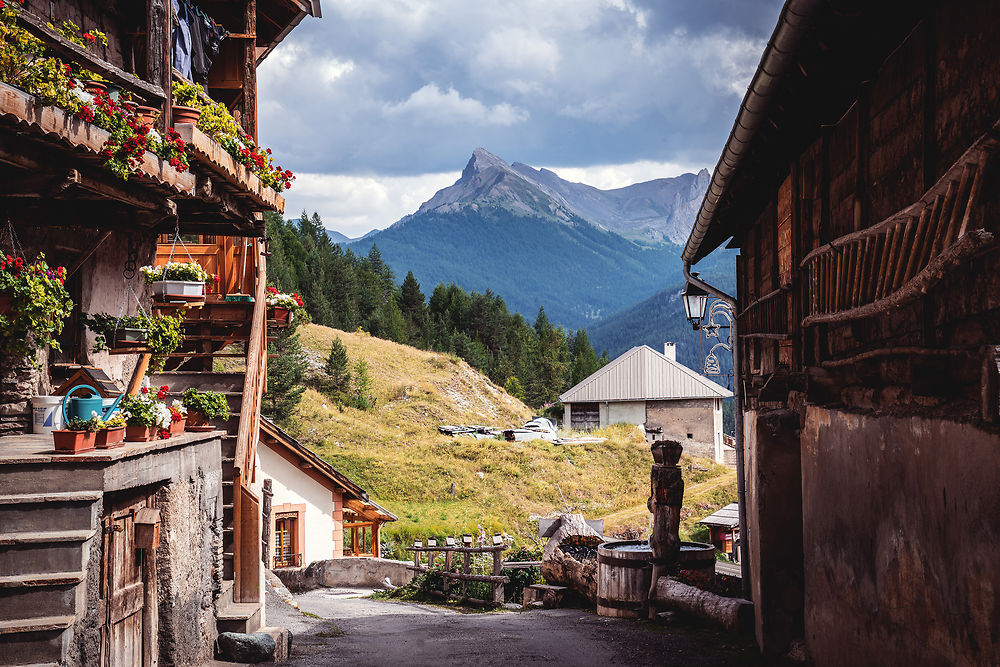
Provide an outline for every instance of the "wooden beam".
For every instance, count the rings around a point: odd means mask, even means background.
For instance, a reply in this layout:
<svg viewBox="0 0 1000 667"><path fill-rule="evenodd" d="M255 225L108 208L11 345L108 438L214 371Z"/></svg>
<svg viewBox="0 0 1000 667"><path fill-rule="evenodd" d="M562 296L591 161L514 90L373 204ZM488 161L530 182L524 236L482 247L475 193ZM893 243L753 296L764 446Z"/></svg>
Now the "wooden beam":
<svg viewBox="0 0 1000 667"><path fill-rule="evenodd" d="M65 276L67 279L76 273L82 266L94 253L112 234L111 230L106 230L100 234L90 246L84 250L74 263L66 270Z"/></svg>
<svg viewBox="0 0 1000 667"><path fill-rule="evenodd" d="M256 58L256 46L255 41L247 40L245 46L243 81L243 127L256 143L258 142L257 101ZM257 5L256 0L247 0L245 9L244 34L257 34Z"/></svg>

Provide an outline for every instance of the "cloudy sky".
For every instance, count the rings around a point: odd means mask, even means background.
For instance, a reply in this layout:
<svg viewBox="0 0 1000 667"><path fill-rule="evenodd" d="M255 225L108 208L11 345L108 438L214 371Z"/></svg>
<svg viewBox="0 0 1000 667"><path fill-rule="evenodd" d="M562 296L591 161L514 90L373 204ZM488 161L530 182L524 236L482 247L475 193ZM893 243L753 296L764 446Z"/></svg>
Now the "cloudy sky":
<svg viewBox="0 0 1000 667"><path fill-rule="evenodd" d="M353 237L391 224L457 178L474 149L481 146L507 160L553 169L563 177L605 188L714 167L746 88L780 11L781 0L381 0L323 0L323 19L305 19L259 69L261 139L299 178L287 195L287 216L295 216L304 208L319 212L327 226Z"/></svg>

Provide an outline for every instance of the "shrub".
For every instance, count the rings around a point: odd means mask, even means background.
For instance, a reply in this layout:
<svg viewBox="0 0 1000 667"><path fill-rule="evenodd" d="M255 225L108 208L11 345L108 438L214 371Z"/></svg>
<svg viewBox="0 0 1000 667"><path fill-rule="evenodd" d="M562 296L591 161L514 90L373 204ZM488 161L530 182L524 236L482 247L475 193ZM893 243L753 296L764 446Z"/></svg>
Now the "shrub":
<svg viewBox="0 0 1000 667"><path fill-rule="evenodd" d="M199 412L208 419L215 419L224 417L228 414L229 408L228 403L224 395L218 392L210 391L200 391L193 387L188 387L182 395L182 404L189 411Z"/></svg>

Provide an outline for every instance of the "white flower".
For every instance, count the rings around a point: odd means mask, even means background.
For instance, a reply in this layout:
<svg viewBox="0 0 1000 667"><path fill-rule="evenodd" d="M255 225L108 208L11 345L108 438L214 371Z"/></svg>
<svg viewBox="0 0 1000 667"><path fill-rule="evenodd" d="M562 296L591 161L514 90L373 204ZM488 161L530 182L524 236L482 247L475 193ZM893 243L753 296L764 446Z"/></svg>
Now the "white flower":
<svg viewBox="0 0 1000 667"><path fill-rule="evenodd" d="M172 402L171 406L174 410L178 411L182 416L187 416L187 411L186 407L182 404L180 400L176 399Z"/></svg>
<svg viewBox="0 0 1000 667"><path fill-rule="evenodd" d="M171 419L171 415L168 407L164 403L157 402L154 407L154 413L155 425L162 429L170 428Z"/></svg>

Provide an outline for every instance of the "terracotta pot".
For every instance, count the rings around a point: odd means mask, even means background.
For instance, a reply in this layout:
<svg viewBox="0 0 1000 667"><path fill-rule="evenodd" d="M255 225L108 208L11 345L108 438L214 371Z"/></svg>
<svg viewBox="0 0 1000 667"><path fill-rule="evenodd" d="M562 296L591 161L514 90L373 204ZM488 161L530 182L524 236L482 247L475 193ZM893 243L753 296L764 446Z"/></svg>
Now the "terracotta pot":
<svg viewBox="0 0 1000 667"><path fill-rule="evenodd" d="M145 442L152 441L157 439L159 429L154 426L131 425L127 425L125 431L125 442Z"/></svg>
<svg viewBox="0 0 1000 667"><path fill-rule="evenodd" d="M276 306L273 309L273 318L277 326L289 326L290 322L291 312L289 308Z"/></svg>
<svg viewBox="0 0 1000 667"><path fill-rule="evenodd" d="M159 111L153 107L138 105L135 110L135 113L141 123L146 126L152 128L155 121L159 114Z"/></svg>
<svg viewBox="0 0 1000 667"><path fill-rule="evenodd" d="M214 430L217 428L201 413L196 411L188 410L186 430L193 432L204 432Z"/></svg>
<svg viewBox="0 0 1000 667"><path fill-rule="evenodd" d="M52 431L55 451L69 453L76 453L95 449L96 433L87 431L73 431L64 429Z"/></svg>
<svg viewBox="0 0 1000 667"><path fill-rule="evenodd" d="M90 80L84 82L84 87L87 92L93 95L96 95L101 92L106 93L108 89L107 84L103 82Z"/></svg>
<svg viewBox="0 0 1000 667"><path fill-rule="evenodd" d="M132 113L136 115L136 111L139 106L139 103L129 100L125 100L120 102L120 106L125 108Z"/></svg>
<svg viewBox="0 0 1000 667"><path fill-rule="evenodd" d="M0 314L8 314L12 312L12 305L10 296L6 293L0 291Z"/></svg>
<svg viewBox="0 0 1000 667"><path fill-rule="evenodd" d="M196 124L200 117L201 112L198 108L176 105L172 106L172 117L174 125L181 124Z"/></svg>
<svg viewBox="0 0 1000 667"><path fill-rule="evenodd" d="M186 419L182 419L176 421L172 420L170 426L169 430L171 437L183 433L185 430Z"/></svg>
<svg viewBox="0 0 1000 667"><path fill-rule="evenodd" d="M125 426L115 428L105 429L97 432L95 446L100 449L110 448L118 446L123 443L125 436Z"/></svg>

